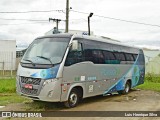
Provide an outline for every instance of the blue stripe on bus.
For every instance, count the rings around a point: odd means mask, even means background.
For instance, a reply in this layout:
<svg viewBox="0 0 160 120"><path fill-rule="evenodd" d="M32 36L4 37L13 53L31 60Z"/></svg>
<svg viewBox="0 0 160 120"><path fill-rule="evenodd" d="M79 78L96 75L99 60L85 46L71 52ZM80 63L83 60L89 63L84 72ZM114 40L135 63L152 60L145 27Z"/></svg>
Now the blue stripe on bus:
<svg viewBox="0 0 160 120"><path fill-rule="evenodd" d="M56 78L58 70L60 65L57 65L53 67L48 69L44 69L38 72L31 75L31 77L37 78L48 79Z"/></svg>
<svg viewBox="0 0 160 120"><path fill-rule="evenodd" d="M116 83L104 92L103 95L106 95L104 94L115 92L113 91L123 90L125 86L124 87L125 84L123 83L127 82L125 80L126 76L130 73L129 72L133 71L134 73L134 70L132 69L138 69L136 72L136 74L135 72L133 76L133 72L132 74L132 81L135 81L135 80L133 80L133 79L137 79L136 82L137 83L133 83L133 86L136 86L138 82L139 81L139 77L138 78L136 77L140 75L139 74L140 69L139 69L138 64L137 66L139 56L141 53L141 51L140 51L136 59L136 60L132 66L124 76L119 79Z"/></svg>

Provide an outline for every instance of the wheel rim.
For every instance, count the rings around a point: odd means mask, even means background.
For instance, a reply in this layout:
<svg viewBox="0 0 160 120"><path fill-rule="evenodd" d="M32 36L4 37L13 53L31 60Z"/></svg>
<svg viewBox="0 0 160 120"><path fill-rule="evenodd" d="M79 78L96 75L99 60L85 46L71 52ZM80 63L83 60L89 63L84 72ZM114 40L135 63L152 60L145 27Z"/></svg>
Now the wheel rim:
<svg viewBox="0 0 160 120"><path fill-rule="evenodd" d="M125 92L128 93L130 88L129 84L126 84Z"/></svg>
<svg viewBox="0 0 160 120"><path fill-rule="evenodd" d="M69 98L70 103L72 106L76 104L77 102L77 98L78 100L77 94L73 93L70 95L70 100Z"/></svg>

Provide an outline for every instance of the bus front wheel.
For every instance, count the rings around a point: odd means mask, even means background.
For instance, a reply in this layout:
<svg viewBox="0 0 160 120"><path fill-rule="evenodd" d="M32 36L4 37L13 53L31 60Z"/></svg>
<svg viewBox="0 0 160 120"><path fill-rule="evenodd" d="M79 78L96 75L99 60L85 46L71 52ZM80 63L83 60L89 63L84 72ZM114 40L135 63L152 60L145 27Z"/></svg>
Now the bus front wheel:
<svg viewBox="0 0 160 120"><path fill-rule="evenodd" d="M79 97L78 90L74 88L73 88L70 93L67 101L65 102L64 103L65 107L71 108L77 106L77 105L79 101Z"/></svg>
<svg viewBox="0 0 160 120"><path fill-rule="evenodd" d="M124 90L116 91L120 94L124 94L122 95L127 94L128 94L131 88L131 85L129 81L127 81L125 85L125 86Z"/></svg>

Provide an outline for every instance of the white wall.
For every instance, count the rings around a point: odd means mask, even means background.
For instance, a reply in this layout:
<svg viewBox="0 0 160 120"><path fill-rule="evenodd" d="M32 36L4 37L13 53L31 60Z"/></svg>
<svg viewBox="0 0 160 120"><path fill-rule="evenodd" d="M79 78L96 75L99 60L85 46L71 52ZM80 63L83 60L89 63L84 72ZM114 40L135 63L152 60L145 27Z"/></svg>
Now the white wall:
<svg viewBox="0 0 160 120"><path fill-rule="evenodd" d="M0 70L15 70L16 60L16 40L0 40Z"/></svg>
<svg viewBox="0 0 160 120"><path fill-rule="evenodd" d="M160 75L160 66L159 68L160 64L160 55L159 57L160 51L158 50L144 50L145 60L146 70L145 72L146 74L150 73L158 75Z"/></svg>
<svg viewBox="0 0 160 120"><path fill-rule="evenodd" d="M152 60L160 54L160 50L143 50L145 57L145 62L147 63Z"/></svg>

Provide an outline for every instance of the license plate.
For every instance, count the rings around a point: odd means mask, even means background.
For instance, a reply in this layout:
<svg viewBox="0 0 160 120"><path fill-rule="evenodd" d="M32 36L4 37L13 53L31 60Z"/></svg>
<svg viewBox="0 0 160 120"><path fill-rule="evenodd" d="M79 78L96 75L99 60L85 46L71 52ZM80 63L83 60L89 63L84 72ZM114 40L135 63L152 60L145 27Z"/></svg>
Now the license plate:
<svg viewBox="0 0 160 120"><path fill-rule="evenodd" d="M30 89L33 89L33 86L30 84L26 84L25 83L24 88Z"/></svg>

